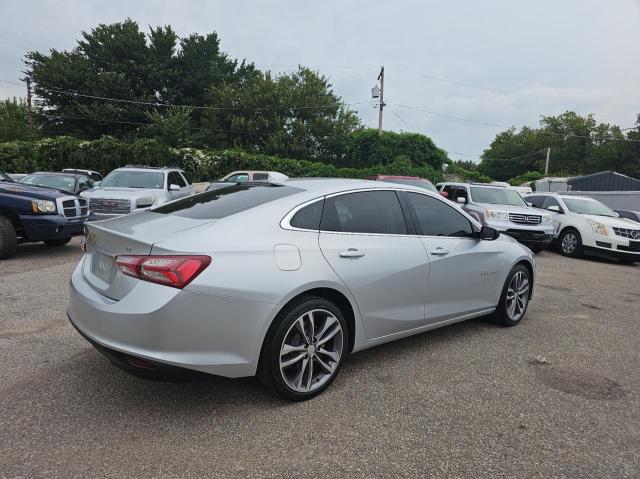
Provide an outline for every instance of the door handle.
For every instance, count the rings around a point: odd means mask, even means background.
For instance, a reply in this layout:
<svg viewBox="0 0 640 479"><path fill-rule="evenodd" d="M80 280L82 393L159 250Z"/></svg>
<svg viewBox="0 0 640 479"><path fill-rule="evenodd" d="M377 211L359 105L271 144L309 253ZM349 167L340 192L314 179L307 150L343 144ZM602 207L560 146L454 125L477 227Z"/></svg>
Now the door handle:
<svg viewBox="0 0 640 479"><path fill-rule="evenodd" d="M444 249L440 247L437 248L429 252L433 255L440 256L444 256L450 253L449 252L449 251Z"/></svg>
<svg viewBox="0 0 640 479"><path fill-rule="evenodd" d="M365 256L365 252L359 250L355 248L350 248L345 251L341 251L338 255L342 258L357 258Z"/></svg>

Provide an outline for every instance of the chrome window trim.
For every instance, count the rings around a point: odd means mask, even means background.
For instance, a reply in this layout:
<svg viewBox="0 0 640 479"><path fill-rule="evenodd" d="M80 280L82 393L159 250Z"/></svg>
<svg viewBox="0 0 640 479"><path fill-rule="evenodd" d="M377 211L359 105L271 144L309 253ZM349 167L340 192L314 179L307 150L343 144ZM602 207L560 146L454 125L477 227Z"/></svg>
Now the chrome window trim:
<svg viewBox="0 0 640 479"><path fill-rule="evenodd" d="M414 234L398 234L376 233L348 232L340 232L317 229L307 229L294 227L290 225L290 221L297 212L303 208L318 201L323 201L329 198L354 193L374 191L382 191L405 192L414 193L436 199L449 207L455 213L460 214L480 230L481 226L476 220L465 212L448 203L448 200L443 199L436 193L427 191L408 188L365 188L361 189L351 189L314 198L296 206L287 213L280 222L280 227L286 230L293 231L348 235L381 236L385 237L436 238L447 238L476 240L476 238L445 236L434 236Z"/></svg>

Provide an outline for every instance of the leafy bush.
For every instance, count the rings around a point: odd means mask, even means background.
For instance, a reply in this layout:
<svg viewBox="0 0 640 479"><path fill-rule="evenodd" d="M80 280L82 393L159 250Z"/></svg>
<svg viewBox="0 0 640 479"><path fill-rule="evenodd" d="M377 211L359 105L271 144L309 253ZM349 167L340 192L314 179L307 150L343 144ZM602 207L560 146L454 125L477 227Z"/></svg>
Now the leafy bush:
<svg viewBox="0 0 640 479"><path fill-rule="evenodd" d="M530 171L512 178L506 181L513 186L518 186L524 183L530 183L538 180L544 177L542 173L535 171Z"/></svg>
<svg viewBox="0 0 640 479"><path fill-rule="evenodd" d="M491 178L483 174L478 171L471 171L464 168L457 164L457 162L451 162L446 165L446 173L460 177L461 180L466 181L471 181L481 183L489 183L493 180Z"/></svg>
<svg viewBox="0 0 640 479"><path fill-rule="evenodd" d="M116 168L129 164L142 164L152 166L174 165L181 167L196 181L207 181L219 178L234 170L244 169L278 171L292 177L330 177L359 178L380 174L390 174L419 176L435 182L442 181L442 172L427 164L415 164L406 156L399 156L387 164L365 168L339 168L328 163L283 158L231 149L218 151L189 148L172 148L151 139L139 139L133 142L126 142L107 136L91 141L62 136L32 142L22 141L0 144L0 171L15 173L26 173L39 170L56 171L70 167L96 170L104 174Z"/></svg>

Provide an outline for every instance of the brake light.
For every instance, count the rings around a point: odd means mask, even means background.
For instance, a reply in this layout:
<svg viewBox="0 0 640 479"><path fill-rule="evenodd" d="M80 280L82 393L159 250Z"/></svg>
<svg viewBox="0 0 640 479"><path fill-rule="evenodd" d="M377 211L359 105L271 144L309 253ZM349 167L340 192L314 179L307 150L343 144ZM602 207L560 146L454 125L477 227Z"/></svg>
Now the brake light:
<svg viewBox="0 0 640 479"><path fill-rule="evenodd" d="M129 255L125 256L116 256L116 263L120 271L124 274L141 280L182 289L194 279L210 264L211 260L210 256L138 256Z"/></svg>

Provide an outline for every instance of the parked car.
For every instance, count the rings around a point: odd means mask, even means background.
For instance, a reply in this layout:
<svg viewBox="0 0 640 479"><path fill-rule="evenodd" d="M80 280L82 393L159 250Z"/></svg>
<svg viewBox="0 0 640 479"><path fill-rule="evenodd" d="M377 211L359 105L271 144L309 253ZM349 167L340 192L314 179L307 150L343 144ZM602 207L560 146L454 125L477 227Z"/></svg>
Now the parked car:
<svg viewBox="0 0 640 479"><path fill-rule="evenodd" d="M97 181L83 173L47 172L36 172L25 176L18 181L24 184L55 189L65 193L77 195L84 191L91 189L96 185Z"/></svg>
<svg viewBox="0 0 640 479"><path fill-rule="evenodd" d="M424 189L430 191L437 193L437 189L429 180L415 176L382 175L374 175L365 177L365 179L379 181L395 183L416 186Z"/></svg>
<svg viewBox="0 0 640 479"><path fill-rule="evenodd" d="M98 187L83 193L85 197L89 199L92 218L97 220L113 218L132 213L147 210L152 207L177 199L195 194L194 187L181 169L174 167L152 167L129 165L128 166L114 170L105 177Z"/></svg>
<svg viewBox="0 0 640 479"><path fill-rule="evenodd" d="M14 254L18 243L35 242L43 242L48 246L60 246L69 242L72 236L79 235L83 233L83 225L88 216L88 208L86 200L51 189L31 186L15 182L7 175L0 171L0 259L8 258Z"/></svg>
<svg viewBox="0 0 640 479"><path fill-rule="evenodd" d="M242 171L235 171L223 177L218 181L224 182L237 183L261 181L281 181L286 180L290 177L281 173L272 171L258 171L244 170Z"/></svg>
<svg viewBox="0 0 640 479"><path fill-rule="evenodd" d="M136 215L87 225L85 256L72 274L69 319L81 334L119 366L133 373L154 375L168 367L186 368L229 377L258 375L269 388L291 400L305 400L323 391L335 378L347 353L489 313L502 326L514 326L523 319L533 290L536 269L532 252L511 238L479 223L438 195L416 187L360 180L304 180L277 183L244 183L182 199Z"/></svg>
<svg viewBox="0 0 640 479"><path fill-rule="evenodd" d="M103 180L103 176L98 172L91 170L81 169L67 168L62 170L63 173L70 173L83 174L93 179L94 181L99 182Z"/></svg>
<svg viewBox="0 0 640 479"><path fill-rule="evenodd" d="M613 210L618 214L620 218L625 218L640 223L640 211L627 210L615 209L617 210Z"/></svg>
<svg viewBox="0 0 640 479"><path fill-rule="evenodd" d="M441 194L450 200L461 204L463 209L477 220L480 224L490 226L526 245L534 252L538 252L548 247L552 240L553 228L551 214L541 212L529 206L517 191L506 187L481 183L453 183L445 182L439 183Z"/></svg>
<svg viewBox="0 0 640 479"><path fill-rule="evenodd" d="M571 257L580 257L584 253L594 253L616 258L624 262L640 261L640 225L629 219L621 218L610 208L598 201L587 197L549 193L535 193L525 198L536 207L550 212L553 216L554 238L559 243L562 254Z"/></svg>

